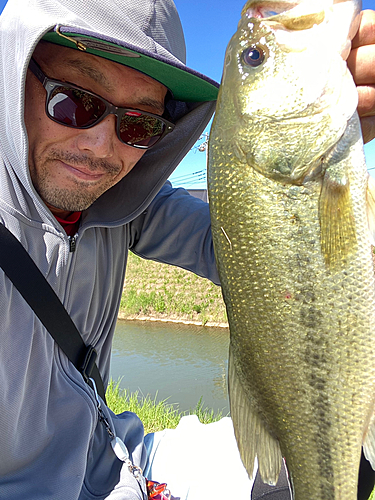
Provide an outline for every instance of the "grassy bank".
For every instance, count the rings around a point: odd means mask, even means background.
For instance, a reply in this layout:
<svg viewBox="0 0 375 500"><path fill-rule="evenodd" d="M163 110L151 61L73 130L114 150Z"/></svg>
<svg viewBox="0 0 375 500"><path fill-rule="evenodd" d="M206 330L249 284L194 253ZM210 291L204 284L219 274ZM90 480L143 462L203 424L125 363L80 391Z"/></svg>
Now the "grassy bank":
<svg viewBox="0 0 375 500"><path fill-rule="evenodd" d="M204 408L201 401L198 402L196 408L192 409L188 412L180 412L178 406L170 404L166 401L158 402L148 397L140 397L138 393L129 393L128 391L120 389L119 382L110 381L106 395L108 407L115 413L118 414L124 411L130 411L136 413L143 423L146 434L150 432L156 432L168 428L176 428L182 416L190 414L196 414L202 423L210 423L218 420L222 417L222 413L215 414L213 410Z"/></svg>
<svg viewBox="0 0 375 500"><path fill-rule="evenodd" d="M124 288L121 301L119 317L126 319L138 319L153 318L161 320L170 320L192 322L204 325L219 324L223 325L227 323L226 313L220 289L209 281L179 268L151 261L144 260L130 253Z"/></svg>

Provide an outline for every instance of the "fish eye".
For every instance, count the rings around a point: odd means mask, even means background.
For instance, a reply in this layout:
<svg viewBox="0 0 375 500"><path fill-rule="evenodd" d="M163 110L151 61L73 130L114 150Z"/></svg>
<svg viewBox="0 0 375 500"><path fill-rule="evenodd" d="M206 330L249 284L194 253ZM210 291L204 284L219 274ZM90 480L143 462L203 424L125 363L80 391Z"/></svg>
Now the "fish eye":
<svg viewBox="0 0 375 500"><path fill-rule="evenodd" d="M259 67L264 61L265 60L266 54L263 48L259 46L250 46L244 50L242 54L242 58L245 64L253 68Z"/></svg>

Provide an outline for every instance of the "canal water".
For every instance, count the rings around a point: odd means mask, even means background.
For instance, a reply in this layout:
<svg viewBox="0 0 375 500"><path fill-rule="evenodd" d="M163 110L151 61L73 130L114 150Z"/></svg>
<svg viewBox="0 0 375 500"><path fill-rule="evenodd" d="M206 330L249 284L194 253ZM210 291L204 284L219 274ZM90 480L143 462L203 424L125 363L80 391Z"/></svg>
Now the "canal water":
<svg viewBox="0 0 375 500"><path fill-rule="evenodd" d="M201 397L205 407L212 408L216 411L222 411L224 416L229 412L229 408L226 377L229 339L229 329L222 328L203 327L171 323L132 321L119 320L116 327L111 358L111 377L116 381L121 378L120 387L133 392L138 391L140 395L149 395L153 400L156 396L157 401L168 399L168 403L177 403L181 411L194 409Z"/></svg>

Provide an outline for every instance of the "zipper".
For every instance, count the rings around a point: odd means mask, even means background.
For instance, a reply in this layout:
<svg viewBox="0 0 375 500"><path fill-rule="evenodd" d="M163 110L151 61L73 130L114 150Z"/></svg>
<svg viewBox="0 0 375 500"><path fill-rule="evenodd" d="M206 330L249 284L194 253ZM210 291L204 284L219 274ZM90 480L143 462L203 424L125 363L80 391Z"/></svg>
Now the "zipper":
<svg viewBox="0 0 375 500"><path fill-rule="evenodd" d="M69 252L74 252L76 248L76 243L78 235L78 233L77 233L73 236L68 236L69 244Z"/></svg>

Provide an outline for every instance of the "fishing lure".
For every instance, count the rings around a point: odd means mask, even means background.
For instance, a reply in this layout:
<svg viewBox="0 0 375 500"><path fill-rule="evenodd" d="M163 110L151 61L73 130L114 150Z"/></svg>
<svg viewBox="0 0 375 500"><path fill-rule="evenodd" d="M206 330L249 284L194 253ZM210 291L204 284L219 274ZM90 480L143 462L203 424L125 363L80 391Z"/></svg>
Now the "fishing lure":
<svg viewBox="0 0 375 500"><path fill-rule="evenodd" d="M179 500L174 497L171 494L169 489L167 489L167 484L165 483L159 483L154 481L146 480L147 487L148 499L159 500Z"/></svg>

